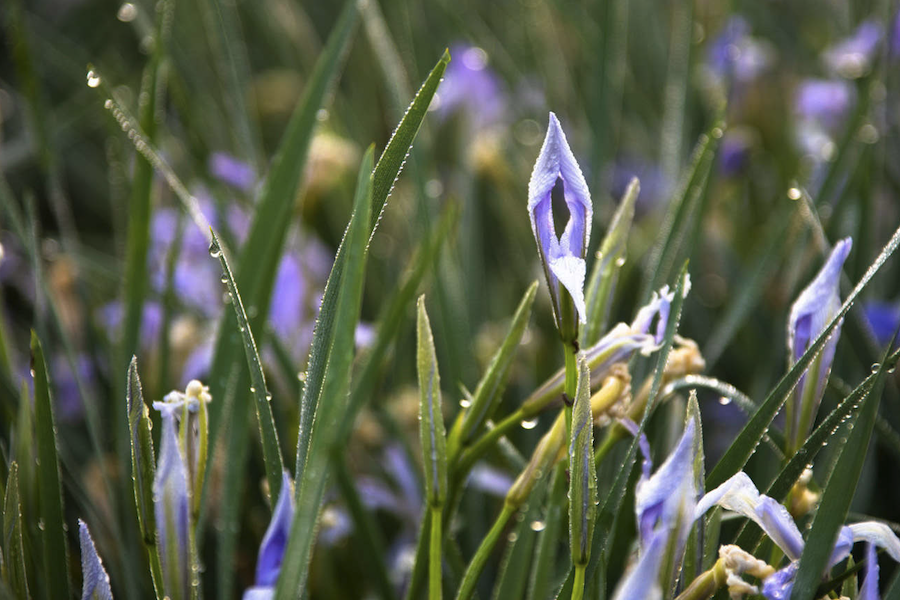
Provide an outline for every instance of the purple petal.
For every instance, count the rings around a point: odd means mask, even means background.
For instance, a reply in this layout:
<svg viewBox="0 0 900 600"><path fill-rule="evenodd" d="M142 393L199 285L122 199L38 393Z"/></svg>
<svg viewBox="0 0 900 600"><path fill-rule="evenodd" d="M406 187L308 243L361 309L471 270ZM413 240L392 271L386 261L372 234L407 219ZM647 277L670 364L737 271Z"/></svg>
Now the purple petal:
<svg viewBox="0 0 900 600"><path fill-rule="evenodd" d="M290 477L284 471L281 491L273 513L272 519L260 545L259 556L256 571L256 586L274 587L277 581L294 515L294 504Z"/></svg>
<svg viewBox="0 0 900 600"><path fill-rule="evenodd" d="M853 542L865 541L883 548L893 560L900 562L900 540L890 527L883 523L871 521L866 521L849 525L848 528L852 533L853 537Z"/></svg>
<svg viewBox="0 0 900 600"><path fill-rule="evenodd" d="M83 577L82 600L112 600L112 596L109 577L104 568L86 524L80 518L78 521L82 571Z"/></svg>
<svg viewBox="0 0 900 600"><path fill-rule="evenodd" d="M879 345L884 346L888 344L896 331L900 328L900 305L893 303L870 301L863 304L863 310L871 330L875 338Z"/></svg>
<svg viewBox="0 0 900 600"><path fill-rule="evenodd" d="M790 598L795 577L799 563L792 562L785 567L777 571L764 581L762 592L767 600L787 600Z"/></svg>
<svg viewBox="0 0 900 600"><path fill-rule="evenodd" d="M865 573L859 593L856 600L880 600L879 585L879 566L874 544L869 543L866 547L866 558Z"/></svg>
<svg viewBox="0 0 900 600"><path fill-rule="evenodd" d="M855 78L865 74L870 68L881 41L883 32L881 25L874 21L865 21L857 28L853 35L825 51L823 58L825 65L836 74L850 78Z"/></svg>
<svg viewBox="0 0 900 600"><path fill-rule="evenodd" d="M810 79L801 83L796 92L795 99L795 110L802 117L819 122L828 127L833 127L839 124L856 99L853 88L846 81L836 80L820 80Z"/></svg>
<svg viewBox="0 0 900 600"><path fill-rule="evenodd" d="M637 564L621 581L614 595L612 600L629 600L633 599L652 600L660 600L662 596L662 590L659 580L659 573L663 557L667 544L667 536L660 532L650 539L643 550Z"/></svg>
<svg viewBox="0 0 900 600"><path fill-rule="evenodd" d="M481 48L465 45L456 45L450 50L454 60L448 65L439 93L438 116L444 119L455 113L463 112L469 121L469 125L479 130L500 123L507 112L508 101L499 78L489 66L487 54Z"/></svg>

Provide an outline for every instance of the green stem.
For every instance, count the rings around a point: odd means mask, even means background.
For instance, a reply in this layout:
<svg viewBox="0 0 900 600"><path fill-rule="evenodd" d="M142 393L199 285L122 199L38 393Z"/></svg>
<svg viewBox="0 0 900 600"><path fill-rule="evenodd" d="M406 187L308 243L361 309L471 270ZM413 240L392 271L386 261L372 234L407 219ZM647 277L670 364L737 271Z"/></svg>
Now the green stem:
<svg viewBox="0 0 900 600"><path fill-rule="evenodd" d="M517 510L513 507L505 503L503 509L491 529L482 541L465 572L455 600L468 600L474 595L476 584L490 555L504 530L507 523Z"/></svg>
<svg viewBox="0 0 900 600"><path fill-rule="evenodd" d="M476 440L473 444L462 451L455 467L460 472L465 474L478 459L503 436L526 419L526 413L520 407Z"/></svg>
<svg viewBox="0 0 900 600"><path fill-rule="evenodd" d="M698 576L675 600L705 600L713 596L719 589L725 585L727 576L725 569L723 559L718 559L712 568Z"/></svg>
<svg viewBox="0 0 900 600"><path fill-rule="evenodd" d="M585 586L585 564L579 564L575 566L574 581L571 598L573 600L582 600Z"/></svg>
<svg viewBox="0 0 900 600"><path fill-rule="evenodd" d="M440 506L431 506L431 512L432 516L431 521L431 529L429 571L429 600L442 600L441 572L442 524L441 522L442 510Z"/></svg>
<svg viewBox="0 0 900 600"><path fill-rule="evenodd" d="M568 342L565 346L565 408L566 416L565 420L566 428L566 440L570 440L571 434L572 407L577 391L577 387L578 371L576 362L577 350L575 345Z"/></svg>

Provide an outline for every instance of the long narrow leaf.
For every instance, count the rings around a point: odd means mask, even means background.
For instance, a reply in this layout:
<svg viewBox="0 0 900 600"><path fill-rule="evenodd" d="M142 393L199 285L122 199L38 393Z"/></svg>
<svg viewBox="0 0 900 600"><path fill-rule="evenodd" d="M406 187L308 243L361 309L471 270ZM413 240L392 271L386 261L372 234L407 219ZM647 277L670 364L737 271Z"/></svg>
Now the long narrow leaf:
<svg viewBox="0 0 900 600"><path fill-rule="evenodd" d="M372 168L374 149L370 147L363 159L358 180L353 214L344 239L346 258L345 268L334 307L322 306L319 319L336 324L329 360L325 368L321 397L304 395L304 403L316 402L311 406L305 407L314 417L309 435L309 445L305 464L298 464L297 507L276 592L276 598L285 599L299 596L305 587L310 556L327 476L327 461L338 432L338 425L347 405L350 373L353 356L355 327L358 322L367 256L368 228L372 206Z"/></svg>
<svg viewBox="0 0 900 600"><path fill-rule="evenodd" d="M886 353L876 373L871 390L862 402L846 443L839 446L837 462L823 491L822 499L813 521L807 542L801 556L792 595L792 600L811 600L830 556L840 528L845 522L854 494L847 491L856 489L871 439L885 377L888 368L887 361L888 357Z"/></svg>
<svg viewBox="0 0 900 600"><path fill-rule="evenodd" d="M425 477L426 498L431 506L441 506L446 498L447 490L447 460L446 437L442 412L439 371L432 332L425 305L424 295L419 297L417 305L417 367L419 386L419 412L420 436Z"/></svg>
<svg viewBox="0 0 900 600"><path fill-rule="evenodd" d="M35 427L38 457L40 466L38 477L39 515L42 523L43 573L49 596L53 598L69 598L70 583L68 569L68 557L63 514L63 503L54 413L49 390L49 383L46 364L40 342L33 331L30 339L33 364L35 403Z"/></svg>
<svg viewBox="0 0 900 600"><path fill-rule="evenodd" d="M588 561L596 511L597 495L597 475L593 457L593 417L591 409L590 370L585 361L581 361L578 366L579 370L576 395L572 413L571 438L569 448L570 479L569 496L570 550L573 563L582 566Z"/></svg>
<svg viewBox="0 0 900 600"><path fill-rule="evenodd" d="M26 599L30 597L28 588L23 541L21 506L19 497L18 474L17 462L13 461L9 466L9 472L4 501L3 524L3 542L2 546L4 563L4 574L6 580L17 597Z"/></svg>
<svg viewBox="0 0 900 600"><path fill-rule="evenodd" d="M713 489L742 469L753 453L777 413L782 407L790 392L824 345L834 329L849 310L855 300L900 244L900 229L899 227L846 299L840 309L807 350L772 390L707 477L705 489Z"/></svg>
<svg viewBox="0 0 900 600"><path fill-rule="evenodd" d="M215 232L211 230L212 240L210 247L211 255L218 258L223 271L230 301L234 311L242 340L251 381L251 392L256 400L255 405L269 487L269 499L277 499L279 495L284 467L278 437L270 404L271 396L268 390L256 344L241 297L226 257Z"/></svg>

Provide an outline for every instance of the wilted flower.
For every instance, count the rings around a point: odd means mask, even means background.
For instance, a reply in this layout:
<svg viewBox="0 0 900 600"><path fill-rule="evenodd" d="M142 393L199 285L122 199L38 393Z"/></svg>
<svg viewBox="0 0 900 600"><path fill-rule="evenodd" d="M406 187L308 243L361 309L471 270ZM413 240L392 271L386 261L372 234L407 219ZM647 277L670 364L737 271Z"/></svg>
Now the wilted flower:
<svg viewBox="0 0 900 600"><path fill-rule="evenodd" d="M102 564L87 526L83 520L78 520L83 581L82 590L82 600L112 600L112 596L109 577Z"/></svg>
<svg viewBox="0 0 900 600"><path fill-rule="evenodd" d="M550 291L557 326L565 342L577 340L577 322L586 322L586 310L583 290L586 270L585 257L590 236L593 212L590 194L586 182L571 150L556 115L551 112L546 136L529 183L528 211ZM561 237L554 221L553 198L555 189L561 191L568 213L568 219Z"/></svg>
<svg viewBox="0 0 900 600"><path fill-rule="evenodd" d="M858 78L869 72L882 38L883 30L880 24L875 21L864 21L856 30L853 35L841 41L824 52L823 61L827 67L837 75L847 78Z"/></svg>
<svg viewBox="0 0 900 600"><path fill-rule="evenodd" d="M246 590L243 596L243 600L266 600L273 598L294 516L294 503L290 477L287 472L283 472L283 480L280 494L277 502L268 528L260 545L254 586Z"/></svg>
<svg viewBox="0 0 900 600"><path fill-rule="evenodd" d="M190 597L191 577L190 521L189 514L190 499L187 469L179 442L176 423L176 414L184 410L184 402L154 402L152 406L162 414L162 431L160 439L160 451L153 488L156 520L158 529L157 535L163 578L163 587L165 594L175 600L182 600Z"/></svg>
<svg viewBox="0 0 900 600"><path fill-rule="evenodd" d="M853 243L849 237L837 243L825 264L813 280L801 293L792 306L788 323L789 366L793 366L841 308L839 290L841 270ZM788 451L793 454L814 422L817 409L822 397L833 360L838 339L841 333L839 322L816 359L811 364L810 368L801 378L786 406L786 440Z"/></svg>

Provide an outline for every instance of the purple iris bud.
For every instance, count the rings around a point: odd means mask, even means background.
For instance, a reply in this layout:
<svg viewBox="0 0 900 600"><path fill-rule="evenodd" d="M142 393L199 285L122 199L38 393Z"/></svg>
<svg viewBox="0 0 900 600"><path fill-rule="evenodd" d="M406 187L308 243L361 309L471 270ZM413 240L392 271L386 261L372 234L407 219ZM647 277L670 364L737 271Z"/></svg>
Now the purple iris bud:
<svg viewBox="0 0 900 600"><path fill-rule="evenodd" d="M83 577L82 600L113 600L109 577L102 564L87 526L83 521L78 519L82 571Z"/></svg>
<svg viewBox="0 0 900 600"><path fill-rule="evenodd" d="M855 101L855 92L848 82L840 80L809 79L802 82L798 87L795 93L795 110L800 117L816 122L827 128L832 128L839 125Z"/></svg>
<svg viewBox="0 0 900 600"><path fill-rule="evenodd" d="M455 113L463 113L472 127L477 130L492 126L502 121L505 115L508 102L499 77L488 65L488 56L484 50L475 46L457 45L450 50L454 59L447 67L438 97L440 102L437 108L440 118L446 118Z"/></svg>
<svg viewBox="0 0 900 600"><path fill-rule="evenodd" d="M825 264L813 280L800 294L792 306L788 323L788 337L789 363L792 367L840 309L841 303L839 292L841 269L851 249L852 239L846 238L836 244ZM786 406L786 439L790 453L797 449L814 422L817 409L822 397L833 360L842 324L838 323L816 359L812 363L809 369L801 378Z"/></svg>
<svg viewBox="0 0 900 600"><path fill-rule="evenodd" d="M273 597L292 524L295 510L290 476L284 471L281 493L277 502L268 528L261 542L256 570L255 585L244 592L243 600L260 600Z"/></svg>
<svg viewBox="0 0 900 600"><path fill-rule="evenodd" d="M881 25L874 21L867 21L862 23L850 37L842 41L825 51L823 55L823 61L828 68L836 74L846 78L857 78L866 74L870 69L881 41L883 33Z"/></svg>
<svg viewBox="0 0 900 600"><path fill-rule="evenodd" d="M564 133L555 114L550 112L548 130L529 183L528 211L550 291L557 326L566 342L577 339L577 322L586 323L586 310L583 290L586 268L585 257L589 241L593 214L590 193L582 173L568 144ZM568 220L561 236L554 221L553 198L554 190L560 186L568 214ZM564 298L560 285L567 291L568 299Z"/></svg>
<svg viewBox="0 0 900 600"><path fill-rule="evenodd" d="M895 333L900 327L900 305L893 303L871 301L863 304L863 311L871 331L880 347L886 346L891 340Z"/></svg>
<svg viewBox="0 0 900 600"><path fill-rule="evenodd" d="M161 412L162 430L160 441L160 449L153 489L156 520L158 529L157 537L163 576L163 587L165 594L174 600L185 600L190 598L191 572L189 528L189 494L187 470L178 438L176 419L184 408L184 402L153 402L153 408Z"/></svg>
<svg viewBox="0 0 900 600"><path fill-rule="evenodd" d="M214 152L209 158L208 163L208 167L212 176L224 183L241 190L248 192L252 189L256 181L256 175L253 167L224 152Z"/></svg>
<svg viewBox="0 0 900 600"><path fill-rule="evenodd" d="M856 600L880 600L879 585L879 567L874 544L870 543L866 545L864 578Z"/></svg>

